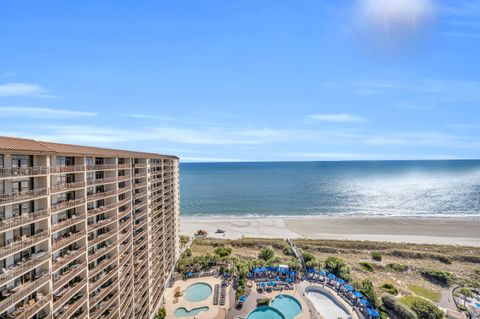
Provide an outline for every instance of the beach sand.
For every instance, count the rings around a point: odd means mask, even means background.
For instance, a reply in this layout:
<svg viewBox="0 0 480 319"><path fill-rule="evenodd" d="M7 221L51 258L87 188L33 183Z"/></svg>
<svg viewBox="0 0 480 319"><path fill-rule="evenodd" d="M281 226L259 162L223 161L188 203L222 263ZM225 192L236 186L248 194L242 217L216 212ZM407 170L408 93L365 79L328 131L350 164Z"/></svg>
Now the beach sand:
<svg viewBox="0 0 480 319"><path fill-rule="evenodd" d="M251 218L217 218L181 217L181 234L192 236L199 229L207 230L210 237L233 239L244 237L285 238L334 239L398 242L426 244L440 244L474 246L480 247L480 217L472 218L409 218L387 217L294 217L291 218L279 217ZM217 229L225 230L224 234L215 233Z"/></svg>

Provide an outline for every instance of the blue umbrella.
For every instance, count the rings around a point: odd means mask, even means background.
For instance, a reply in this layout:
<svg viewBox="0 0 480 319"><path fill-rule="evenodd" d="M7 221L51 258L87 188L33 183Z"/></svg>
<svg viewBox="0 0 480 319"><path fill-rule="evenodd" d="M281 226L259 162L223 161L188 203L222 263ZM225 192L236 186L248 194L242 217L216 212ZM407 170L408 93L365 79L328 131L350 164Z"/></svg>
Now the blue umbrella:
<svg viewBox="0 0 480 319"><path fill-rule="evenodd" d="M380 315L378 311L372 308L367 308L367 311L370 316L376 318L380 317Z"/></svg>
<svg viewBox="0 0 480 319"><path fill-rule="evenodd" d="M275 279L276 281L280 281L280 277L277 276Z"/></svg>
<svg viewBox="0 0 480 319"><path fill-rule="evenodd" d="M270 281L269 285L272 286L276 286L276 282L272 281Z"/></svg>
<svg viewBox="0 0 480 319"><path fill-rule="evenodd" d="M351 292L355 290L354 289L353 286L349 285L345 285L344 287L349 291Z"/></svg>
<svg viewBox="0 0 480 319"><path fill-rule="evenodd" d="M326 274L327 273L323 270L319 270L318 273L320 275L325 276Z"/></svg>
<svg viewBox="0 0 480 319"><path fill-rule="evenodd" d="M240 295L239 302L241 302L242 303L246 301L246 297L242 295L241 297Z"/></svg>
<svg viewBox="0 0 480 319"><path fill-rule="evenodd" d="M354 291L354 296L358 298L362 298L363 296L363 294L361 292L357 291L355 293Z"/></svg>
<svg viewBox="0 0 480 319"><path fill-rule="evenodd" d="M260 272L264 272L268 270L264 267L261 267L260 270Z"/></svg>
<svg viewBox="0 0 480 319"><path fill-rule="evenodd" d="M292 279L290 278L286 278L286 282L289 283L293 282L292 281Z"/></svg>
<svg viewBox="0 0 480 319"><path fill-rule="evenodd" d="M360 299L360 301L363 305L368 306L369 304L368 300L364 299Z"/></svg>
<svg viewBox="0 0 480 319"><path fill-rule="evenodd" d="M335 280L336 278L337 277L333 274L328 274L328 278L332 280Z"/></svg>
<svg viewBox="0 0 480 319"><path fill-rule="evenodd" d="M267 286L266 282L261 282L261 284L260 284L262 288L265 288Z"/></svg>
<svg viewBox="0 0 480 319"><path fill-rule="evenodd" d="M308 271L310 273L314 273L315 271L315 269L313 268L309 268Z"/></svg>
<svg viewBox="0 0 480 319"><path fill-rule="evenodd" d="M192 272L188 272L186 273L187 277L192 277L193 273Z"/></svg>
<svg viewBox="0 0 480 319"><path fill-rule="evenodd" d="M338 279L338 283L341 285L344 285L346 283L345 280L341 279Z"/></svg>
<svg viewBox="0 0 480 319"><path fill-rule="evenodd" d="M290 274L291 276L295 276L296 272L295 271L291 271Z"/></svg>
<svg viewBox="0 0 480 319"><path fill-rule="evenodd" d="M256 273L260 272L260 269L259 268L255 268L254 267L253 272Z"/></svg>

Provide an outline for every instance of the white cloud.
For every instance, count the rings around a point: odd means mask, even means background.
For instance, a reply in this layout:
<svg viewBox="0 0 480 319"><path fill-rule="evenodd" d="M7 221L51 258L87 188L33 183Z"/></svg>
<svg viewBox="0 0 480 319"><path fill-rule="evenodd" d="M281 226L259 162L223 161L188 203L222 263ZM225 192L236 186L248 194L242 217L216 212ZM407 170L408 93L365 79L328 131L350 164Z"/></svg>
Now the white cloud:
<svg viewBox="0 0 480 319"><path fill-rule="evenodd" d="M341 113L337 114L313 114L308 116L308 118L313 119L318 121L331 122L363 122L366 120L363 118L355 115L344 113Z"/></svg>
<svg viewBox="0 0 480 319"><path fill-rule="evenodd" d="M474 148L472 149L480 148L480 142L476 139L472 137L448 134L436 132L412 132L410 133L402 133L379 136L374 136L366 138L363 142L366 144L375 145L420 145L444 147L467 148Z"/></svg>
<svg viewBox="0 0 480 319"><path fill-rule="evenodd" d="M69 110L38 107L12 106L0 106L0 117L11 117L18 116L32 118L67 118L86 117L90 117L98 115L93 112L89 112Z"/></svg>
<svg viewBox="0 0 480 319"><path fill-rule="evenodd" d="M126 116L133 118L142 119L162 120L165 121L172 121L176 119L173 117L166 116L162 116L150 114L135 113L133 114L127 114Z"/></svg>
<svg viewBox="0 0 480 319"><path fill-rule="evenodd" d="M7 83L5 84L0 84L0 96L25 96L48 97L53 97L47 94L45 89L37 84L23 83Z"/></svg>

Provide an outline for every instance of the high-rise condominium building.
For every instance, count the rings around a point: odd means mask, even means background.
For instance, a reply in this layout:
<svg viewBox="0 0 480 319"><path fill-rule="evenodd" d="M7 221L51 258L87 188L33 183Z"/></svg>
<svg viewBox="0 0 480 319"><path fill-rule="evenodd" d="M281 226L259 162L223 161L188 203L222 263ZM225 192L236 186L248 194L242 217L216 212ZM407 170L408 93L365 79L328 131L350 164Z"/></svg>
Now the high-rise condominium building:
<svg viewBox="0 0 480 319"><path fill-rule="evenodd" d="M0 137L0 318L51 318L55 319L82 318L100 319L115 318L149 319L154 317L161 305L163 292L179 252L179 200L178 157L172 156L42 142L24 139Z"/></svg>

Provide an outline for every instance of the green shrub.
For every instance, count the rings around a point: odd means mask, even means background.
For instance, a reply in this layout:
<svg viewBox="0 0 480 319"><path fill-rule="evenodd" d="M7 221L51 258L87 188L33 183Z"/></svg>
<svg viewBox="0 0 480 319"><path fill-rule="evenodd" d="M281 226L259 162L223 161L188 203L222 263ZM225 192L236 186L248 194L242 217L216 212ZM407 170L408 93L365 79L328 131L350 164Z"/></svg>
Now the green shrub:
<svg viewBox="0 0 480 319"><path fill-rule="evenodd" d="M435 283L437 283L444 286L449 286L452 282L454 279L454 277L452 273L444 271L433 269L432 269L425 268L420 270L420 274L425 278Z"/></svg>
<svg viewBox="0 0 480 319"><path fill-rule="evenodd" d="M400 319L413 319L417 318L416 314L414 312L404 305L398 302L397 301L393 296L387 294L382 296L382 302L385 307L391 311Z"/></svg>
<svg viewBox="0 0 480 319"><path fill-rule="evenodd" d="M372 252L371 255L373 260L378 261L382 261L382 255L378 252Z"/></svg>
<svg viewBox="0 0 480 319"><path fill-rule="evenodd" d="M266 261L273 258L275 254L275 251L270 247L265 247L261 249L258 257L261 259Z"/></svg>
<svg viewBox="0 0 480 319"><path fill-rule="evenodd" d="M289 256L293 256L294 254L292 248L290 246L286 245L282 250L283 254Z"/></svg>
<svg viewBox="0 0 480 319"><path fill-rule="evenodd" d="M398 290L393 284L389 283L384 283L380 288L386 292L387 292L393 295L397 295L398 294Z"/></svg>
<svg viewBox="0 0 480 319"><path fill-rule="evenodd" d="M357 289L361 291L365 298L366 299L375 306L378 307L380 303L379 304L379 299L374 287L372 281L368 279L366 279L359 283L356 283Z"/></svg>
<svg viewBox="0 0 480 319"><path fill-rule="evenodd" d="M431 302L426 300L422 298L416 298L413 302L411 307L413 311L417 314L418 319L444 319L445 317L444 312Z"/></svg>
<svg viewBox="0 0 480 319"><path fill-rule="evenodd" d="M326 270L336 275L337 276L346 280L350 280L351 278L350 274L350 270L347 264L341 259L337 257L328 257L325 261L325 266Z"/></svg>
<svg viewBox="0 0 480 319"><path fill-rule="evenodd" d="M166 309L162 307L161 310L160 308L155 318L156 319L162 319L166 318Z"/></svg>
<svg viewBox="0 0 480 319"><path fill-rule="evenodd" d="M388 266L387 267L397 272L404 272L408 270L410 268L407 265L395 263L390 263L386 265Z"/></svg>
<svg viewBox="0 0 480 319"><path fill-rule="evenodd" d="M214 252L219 256L221 257L225 257L231 255L232 251L232 248L230 247L220 246L222 247L217 247Z"/></svg>
<svg viewBox="0 0 480 319"><path fill-rule="evenodd" d="M371 263L367 262L361 262L359 263L363 269L370 272L374 272L373 265Z"/></svg>

